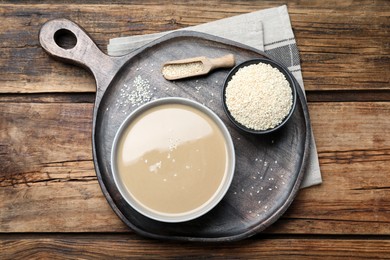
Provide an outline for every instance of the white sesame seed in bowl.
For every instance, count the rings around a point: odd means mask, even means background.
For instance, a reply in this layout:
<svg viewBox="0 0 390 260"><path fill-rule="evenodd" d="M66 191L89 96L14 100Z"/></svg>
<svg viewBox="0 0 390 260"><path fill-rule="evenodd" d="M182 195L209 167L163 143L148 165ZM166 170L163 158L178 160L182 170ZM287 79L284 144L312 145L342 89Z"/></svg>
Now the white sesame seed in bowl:
<svg viewBox="0 0 390 260"><path fill-rule="evenodd" d="M280 64L274 61L263 58L248 60L238 65L230 71L224 83L222 97L225 111L228 117L233 124L240 129L246 132L254 134L264 134L269 133L281 128L288 120L292 115L296 105L296 85L290 72Z"/></svg>

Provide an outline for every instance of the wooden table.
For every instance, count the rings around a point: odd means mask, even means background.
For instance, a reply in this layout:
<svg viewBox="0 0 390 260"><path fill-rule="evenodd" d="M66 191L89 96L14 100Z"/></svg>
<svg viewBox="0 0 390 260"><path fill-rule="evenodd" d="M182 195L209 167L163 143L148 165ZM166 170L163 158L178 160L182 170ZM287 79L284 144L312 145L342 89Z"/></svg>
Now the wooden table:
<svg viewBox="0 0 390 260"><path fill-rule="evenodd" d="M177 1L176 5L162 1L113 1L109 4L99 0L60 4L55 1L39 4L26 0L17 2L4 0L0 5L0 214L0 259L69 257L94 258L127 257L144 258L182 257L249 258L304 258L340 257L359 258L390 257L390 20L390 5L388 1L289 1L288 6L292 24L300 53L309 109L323 177L323 184L301 190L293 203L280 220L260 234L239 242L210 244L157 241L141 237L125 226L113 212L104 197L98 184L92 160L91 128L95 86L92 77L86 72L75 67L54 61L38 45L38 30L46 20L62 17L70 18L83 26L104 50L110 37L152 33L185 27L270 7L282 5L286 1Z"/></svg>

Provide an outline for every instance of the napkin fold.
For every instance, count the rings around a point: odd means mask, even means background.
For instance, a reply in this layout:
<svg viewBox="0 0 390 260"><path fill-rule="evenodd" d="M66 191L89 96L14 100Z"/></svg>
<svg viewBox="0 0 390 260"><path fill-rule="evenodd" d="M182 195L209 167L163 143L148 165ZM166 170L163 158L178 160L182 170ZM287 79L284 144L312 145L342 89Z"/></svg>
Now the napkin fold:
<svg viewBox="0 0 390 260"><path fill-rule="evenodd" d="M231 17L195 26L179 29L180 30L191 30L206 33L236 41L263 51L268 55L288 68L298 82L304 92L304 84L301 71L299 53L292 29L287 7L285 4L281 6L262 10L254 12ZM172 31L168 31L159 33L124 37L110 39L107 49L109 55L116 56L124 55ZM316 146L313 134L312 136L309 159L304 178L300 188L308 187L322 183L322 179L321 174Z"/></svg>

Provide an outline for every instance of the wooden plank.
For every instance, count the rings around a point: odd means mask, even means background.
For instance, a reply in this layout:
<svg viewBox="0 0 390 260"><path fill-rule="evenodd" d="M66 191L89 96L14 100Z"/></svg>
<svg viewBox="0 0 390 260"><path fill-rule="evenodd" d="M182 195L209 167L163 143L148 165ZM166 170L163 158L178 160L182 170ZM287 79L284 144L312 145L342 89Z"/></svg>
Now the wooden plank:
<svg viewBox="0 0 390 260"><path fill-rule="evenodd" d="M92 163L91 134L92 103L68 103L65 97L60 103L51 103L49 98L40 103L0 102L0 198L0 232L128 232L129 230L115 215L104 198L98 184ZM283 218L266 232L270 233L315 234L390 234L390 180L389 176L390 162L390 102L334 102L332 103L310 103L309 107L324 180L322 185L302 190Z"/></svg>
<svg viewBox="0 0 390 260"><path fill-rule="evenodd" d="M5 32L0 35L0 46L2 53L0 60L0 93L90 92L95 92L94 80L87 72L52 60L40 48L37 37L40 26L47 20L60 17L70 18L84 27L96 41L99 47L105 49L109 38L128 35L152 33L181 28L270 7L281 5L284 1L266 2L262 1L254 2L249 5L245 2L209 1L207 6L195 4L189 8L187 2L161 5L159 1L146 4L141 1L130 4L102 4L98 0L93 4L18 4L6 3L0 4L0 31ZM364 90L386 90L390 88L388 71L390 64L388 40L390 33L387 29L390 9L386 1L377 1L373 4L367 0L360 4L313 1L304 5L297 1L289 1L288 5L292 23L301 55L306 90L339 90L343 89Z"/></svg>
<svg viewBox="0 0 390 260"><path fill-rule="evenodd" d="M42 258L46 259L59 258L96 259L114 258L133 258L138 259L142 258L155 259L178 258L183 259L190 258L199 259L203 258L232 259L298 259L311 259L336 258L343 257L357 259L377 258L382 259L388 258L390 254L390 240L382 237L374 239L365 238L323 237L297 237L263 236L258 239L249 239L238 242L214 244L188 243L175 243L151 240L146 240L130 234L118 235L97 234L91 235L58 235L25 236L21 235L0 238L0 258L8 259Z"/></svg>

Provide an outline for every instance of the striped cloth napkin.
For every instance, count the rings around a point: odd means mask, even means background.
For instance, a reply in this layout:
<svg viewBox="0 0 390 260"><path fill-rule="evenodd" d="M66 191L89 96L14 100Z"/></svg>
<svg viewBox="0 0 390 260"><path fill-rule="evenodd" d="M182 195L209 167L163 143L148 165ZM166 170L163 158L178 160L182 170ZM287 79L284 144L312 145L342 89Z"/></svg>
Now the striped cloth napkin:
<svg viewBox="0 0 390 260"><path fill-rule="evenodd" d="M291 25L287 7L286 4L278 7L266 9L254 12L227 18L195 26L179 29L182 30L191 30L215 35L245 44L263 51L275 60L281 63L289 69L304 91L304 85L301 70L299 53ZM168 31L159 33L116 38L110 40L107 49L109 55L116 56L124 55L172 31ZM322 180L315 140L312 134L312 139L309 162L301 188L308 187L322 183Z"/></svg>

